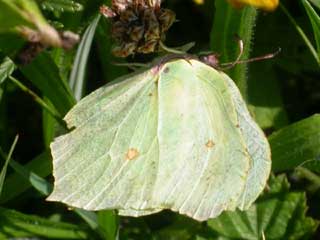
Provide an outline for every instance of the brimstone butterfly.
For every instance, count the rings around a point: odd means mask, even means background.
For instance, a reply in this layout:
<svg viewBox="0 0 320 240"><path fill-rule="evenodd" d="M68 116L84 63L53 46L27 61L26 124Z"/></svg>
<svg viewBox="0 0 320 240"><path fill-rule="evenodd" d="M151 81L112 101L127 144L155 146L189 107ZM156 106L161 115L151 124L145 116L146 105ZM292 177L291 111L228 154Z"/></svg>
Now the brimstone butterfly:
<svg viewBox="0 0 320 240"><path fill-rule="evenodd" d="M66 115L65 120L70 128L75 127L71 132L57 138L51 145L55 181L53 193L47 199L53 201L60 201L72 206L89 210L118 209L120 215L140 216L158 212L164 209L170 209L198 220L205 220L216 217L224 210L247 209L263 190L270 172L271 161L269 145L263 133L251 117L237 87L227 75L195 59L172 59L160 61L152 67L123 77L97 90L82 100Z"/></svg>

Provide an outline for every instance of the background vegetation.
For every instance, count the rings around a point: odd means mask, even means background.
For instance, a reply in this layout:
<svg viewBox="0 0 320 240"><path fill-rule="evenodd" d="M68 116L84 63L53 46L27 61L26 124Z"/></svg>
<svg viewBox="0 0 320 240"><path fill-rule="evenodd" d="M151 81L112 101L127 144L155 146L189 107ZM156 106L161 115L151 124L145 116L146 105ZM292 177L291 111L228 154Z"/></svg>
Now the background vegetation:
<svg viewBox="0 0 320 240"><path fill-rule="evenodd" d="M320 234L317 230L320 217L320 116L315 113L320 112L320 16L320 4L318 0L283 0L276 11L268 13L249 7L238 10L234 9L224 0L207 0L201 5L199 1L183 0L168 0L163 3L164 7L175 10L178 20L168 32L166 44L173 47L194 41L196 45L190 52L213 51L220 54L220 62L233 61L239 53L233 37L237 33L245 42L245 53L242 59L274 52L280 47L282 52L271 60L238 65L227 72L240 88L254 117L267 135L272 148L273 172L266 190L253 206L246 212L228 212L215 219L201 223L168 211L146 217L136 218L118 217L114 211L89 212L78 209L71 209L59 203L46 202L45 197L50 193L53 180L51 174L51 159L49 145L53 138L62 132L62 117L79 99L100 86L130 71L125 67L114 66L113 62L149 62L155 55L129 57L125 60L112 58L110 50L112 44L109 32L110 26L107 20L98 16L99 6L109 2L101 0L36 0L47 21L59 30L70 30L81 35L81 43L71 50L51 47L42 50L27 64L22 64L20 55L31 46L18 34L10 30L18 24L35 25L20 17L19 12L6 11L8 0L0 0L0 193L0 240L18 237L46 239L168 239L253 239L320 239Z"/></svg>

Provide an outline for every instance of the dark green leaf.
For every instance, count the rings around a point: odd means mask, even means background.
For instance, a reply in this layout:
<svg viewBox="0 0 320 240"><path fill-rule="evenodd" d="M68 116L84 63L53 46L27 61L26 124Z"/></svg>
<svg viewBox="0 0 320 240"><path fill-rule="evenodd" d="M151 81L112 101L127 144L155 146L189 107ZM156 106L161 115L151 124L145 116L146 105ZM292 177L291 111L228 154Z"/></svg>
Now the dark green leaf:
<svg viewBox="0 0 320 240"><path fill-rule="evenodd" d="M274 171L280 171L291 170L305 162L320 161L320 119L320 115L318 114L293 124L278 131L272 134L269 138L270 146L271 144L273 162L272 167Z"/></svg>
<svg viewBox="0 0 320 240"><path fill-rule="evenodd" d="M117 215L115 211L111 210L105 210L103 211L99 211L98 214L98 220L99 226L104 235L105 239L112 240L116 240L118 235L118 222L119 220Z"/></svg>
<svg viewBox="0 0 320 240"><path fill-rule="evenodd" d="M75 103L73 96L67 84L60 78L59 71L55 63L47 53L42 53L29 64L20 68L24 75L41 91L44 96L48 98L58 111L61 115L65 115Z"/></svg>
<svg viewBox="0 0 320 240"><path fill-rule="evenodd" d="M52 190L52 185L47 182L46 180L34 173L30 171L23 166L21 165L17 162L12 160L10 163L13 169L23 177L25 178L25 181L29 181L33 187L43 194L44 195L48 195Z"/></svg>
<svg viewBox="0 0 320 240"><path fill-rule="evenodd" d="M273 66L274 63L271 59L267 62L261 63L252 63L249 68L248 91L247 89L248 96L248 100L249 108L254 118L261 128L265 129L269 128L273 128L278 129L286 125L287 125L288 121L286 113L284 109L282 98L280 91L280 87L277 80L277 76L275 70Z"/></svg>
<svg viewBox="0 0 320 240"><path fill-rule="evenodd" d="M22 193L32 186L30 182L31 181L26 181L24 177L19 173L15 173L13 174L8 176L5 183L0 201L0 203L4 203L14 198ZM52 169L51 164L51 156L49 152L45 152L41 154L24 166L27 169L31 172L33 172L38 175L42 177L46 177L47 176L51 173Z"/></svg>
<svg viewBox="0 0 320 240"><path fill-rule="evenodd" d="M270 183L270 188L273 189L278 188L281 192L274 191L264 195L261 199L254 204L249 210L245 211L225 212L220 217L208 221L208 226L223 236L235 239L243 239L254 240L263 239L263 234L266 239L289 239L294 240L313 233L316 229L319 223L311 218L304 216L307 209L306 202L306 198L304 193L292 192L287 191L283 181L283 176L279 179L273 179L273 183ZM272 185L277 183L278 187Z"/></svg>
<svg viewBox="0 0 320 240"><path fill-rule="evenodd" d="M55 222L44 219L37 216L31 215L27 215L16 211L3 208L0 208L0 239L6 239L9 237L36 237L34 236L61 239L87 239L91 235L85 230L78 226L66 223Z"/></svg>

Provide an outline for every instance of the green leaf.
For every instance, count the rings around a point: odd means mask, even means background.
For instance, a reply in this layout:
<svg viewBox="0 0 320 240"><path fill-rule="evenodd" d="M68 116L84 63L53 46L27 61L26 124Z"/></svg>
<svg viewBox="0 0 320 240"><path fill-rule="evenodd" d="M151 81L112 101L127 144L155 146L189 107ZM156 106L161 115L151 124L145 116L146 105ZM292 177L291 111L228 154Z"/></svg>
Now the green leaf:
<svg viewBox="0 0 320 240"><path fill-rule="evenodd" d="M12 237L43 237L59 239L87 239L91 236L85 229L78 226L66 223L56 222L51 221L32 215L27 215L10 209L0 208L0 238L5 239Z"/></svg>
<svg viewBox="0 0 320 240"><path fill-rule="evenodd" d="M14 64L10 58L6 57L3 61L0 66L0 84L1 84L12 74L15 69L15 65Z"/></svg>
<svg viewBox="0 0 320 240"><path fill-rule="evenodd" d="M241 10L234 9L226 0L215 0L215 13L213 25L211 33L211 50L220 54L221 54L220 62L232 62L236 60L239 54L239 49L238 44L234 36L237 35L243 40L244 48L242 59L247 59L250 53L252 40L254 32L254 28L257 15L257 10L252 7L246 7ZM228 74L236 83L245 99L247 99L247 64L240 64L229 70Z"/></svg>
<svg viewBox="0 0 320 240"><path fill-rule="evenodd" d="M116 240L118 236L118 225L119 219L115 211L109 210L105 210L103 211L99 211L98 214L98 220L99 226L104 235L105 239L112 240Z"/></svg>
<svg viewBox="0 0 320 240"><path fill-rule="evenodd" d="M18 136L16 136L13 142L8 155L4 164L0 173L0 197L2 192L3 187L6 174L8 165L16 145L18 140Z"/></svg>
<svg viewBox="0 0 320 240"><path fill-rule="evenodd" d="M68 85L62 80L60 76L59 71L55 63L50 56L46 53L42 53L36 58L30 64L25 66L21 66L20 68L23 73L42 93L46 97L47 97L61 115L65 115L68 110L75 104L75 100Z"/></svg>
<svg viewBox="0 0 320 240"><path fill-rule="evenodd" d="M99 228L98 217L97 219L97 214L91 211L87 211L82 209L75 208L74 211L89 225L91 229L96 230Z"/></svg>
<svg viewBox="0 0 320 240"><path fill-rule="evenodd" d="M233 239L243 239L254 240L263 239L262 235L264 234L265 239L292 239L290 240L300 239L304 236L314 233L318 225L318 222L309 217L305 217L305 213L307 209L305 193L288 192L283 181L283 176L278 179L273 179L273 183L270 182L270 188L274 190L274 184L278 185L277 190L265 195L259 200L247 211L225 212L220 217L208 221L209 227L223 236Z"/></svg>
<svg viewBox="0 0 320 240"><path fill-rule="evenodd" d="M14 198L16 197L28 189L32 186L30 181L26 181L24 176L19 173L13 173L6 178L6 183L3 189L3 192L0 199L0 203L2 204L9 201ZM51 158L50 153L46 152L44 152L25 165L24 167L31 172L32 172L42 177L44 177L48 176L51 172L52 171L51 166ZM0 148L0 153L1 151L4 157L5 155Z"/></svg>
<svg viewBox="0 0 320 240"><path fill-rule="evenodd" d="M6 189L8 189L7 193L4 198L0 198L0 203L5 202L13 198L23 192L31 186L32 186L44 195L48 195L52 190L52 185L43 178L47 176L50 173L51 165L49 167L41 163L45 162L49 163L49 161L44 161L44 157L40 155L39 157L29 163L27 167L21 165L17 162L11 160L10 164L17 173L10 176L9 181L6 181ZM80 209L74 209L74 212L78 214L92 229L98 231L99 227L98 223L97 216L94 212L91 212ZM39 175L31 170L38 171L37 166L40 170ZM0 148L0 155L5 156L5 155ZM41 154L45 156L46 153ZM16 191L12 191L13 188ZM49 171L46 170L49 169Z"/></svg>
<svg viewBox="0 0 320 240"><path fill-rule="evenodd" d="M85 72L89 54L91 47L96 28L98 23L100 19L100 15L98 15L91 23L86 30L79 45L76 56L74 62L72 71L70 76L69 83L77 101L81 99L83 95L83 91L85 86Z"/></svg>
<svg viewBox="0 0 320 240"><path fill-rule="evenodd" d="M281 83L278 72L276 67L283 58L283 55L288 56L287 51L293 52L293 46L294 42L291 40L289 46L287 39L291 39L300 40L296 35L291 26L281 22L283 15L278 11L274 13L266 15L262 14L258 16L255 29L254 46L256 46L252 49L251 56L262 56L268 53L274 52L280 45L282 49L281 53L277 55L272 59L250 63L249 66L247 88L249 109L259 126L264 129L279 129L287 125L288 123L287 115L284 107L281 90ZM288 32L293 33L293 37L288 35ZM280 33L286 32L285 36ZM271 38L268 36L274 36Z"/></svg>
<svg viewBox="0 0 320 240"><path fill-rule="evenodd" d="M52 190L52 186L46 180L35 173L29 170L29 169L15 161L11 159L10 164L10 165L19 175L23 177L26 182L30 182L32 186L40 192L45 195L48 195ZM0 148L0 155L4 157L9 157L9 155L7 156L4 154Z"/></svg>
<svg viewBox="0 0 320 240"><path fill-rule="evenodd" d="M30 182L32 186L44 195L49 195L52 190L52 185L47 182L46 180L34 173L25 168L17 162L13 160L10 163L11 167L18 173L25 178L25 180Z"/></svg>
<svg viewBox="0 0 320 240"><path fill-rule="evenodd" d="M316 11L313 8L310 3L306 0L302 0L302 2L309 17L309 19L312 25L314 36L316 42L316 46L318 54L319 59L320 57L320 18ZM318 3L319 5L319 2Z"/></svg>
<svg viewBox="0 0 320 240"><path fill-rule="evenodd" d="M305 162L320 161L320 117L319 113L313 116L293 124L273 133L269 138L269 141L271 146L273 163L272 164L272 169L275 171L280 171L291 170L304 163Z"/></svg>
<svg viewBox="0 0 320 240"><path fill-rule="evenodd" d="M81 11L83 10L83 6L79 3L71 0L45 0L41 2L41 6L43 10L55 11L60 12L74 12Z"/></svg>
<svg viewBox="0 0 320 240"><path fill-rule="evenodd" d="M247 209L263 189L269 174L271 165L269 145L262 132L252 119L238 90L233 81L225 74L196 60L182 59L165 62L166 57L152 68L140 71L118 79L114 82L97 90L79 102L65 117L68 127L75 129L71 132L56 139L51 145L54 169L55 184L53 193L47 199L51 201L61 201L71 206L90 210L119 209L119 215L136 216L148 215L167 208L200 220L218 216L223 210L232 210L236 208Z"/></svg>

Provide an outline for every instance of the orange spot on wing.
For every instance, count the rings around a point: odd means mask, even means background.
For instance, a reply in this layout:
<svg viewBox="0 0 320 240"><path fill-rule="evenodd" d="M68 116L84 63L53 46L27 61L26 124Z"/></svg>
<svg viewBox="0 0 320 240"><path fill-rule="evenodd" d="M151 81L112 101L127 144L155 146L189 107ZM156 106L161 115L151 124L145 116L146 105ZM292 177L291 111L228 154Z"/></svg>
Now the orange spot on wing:
<svg viewBox="0 0 320 240"><path fill-rule="evenodd" d="M139 153L137 149L131 148L130 148L126 154L126 160L132 160L138 157L139 155Z"/></svg>
<svg viewBox="0 0 320 240"><path fill-rule="evenodd" d="M213 148L215 144L212 140L207 140L209 141L205 144L207 148Z"/></svg>

